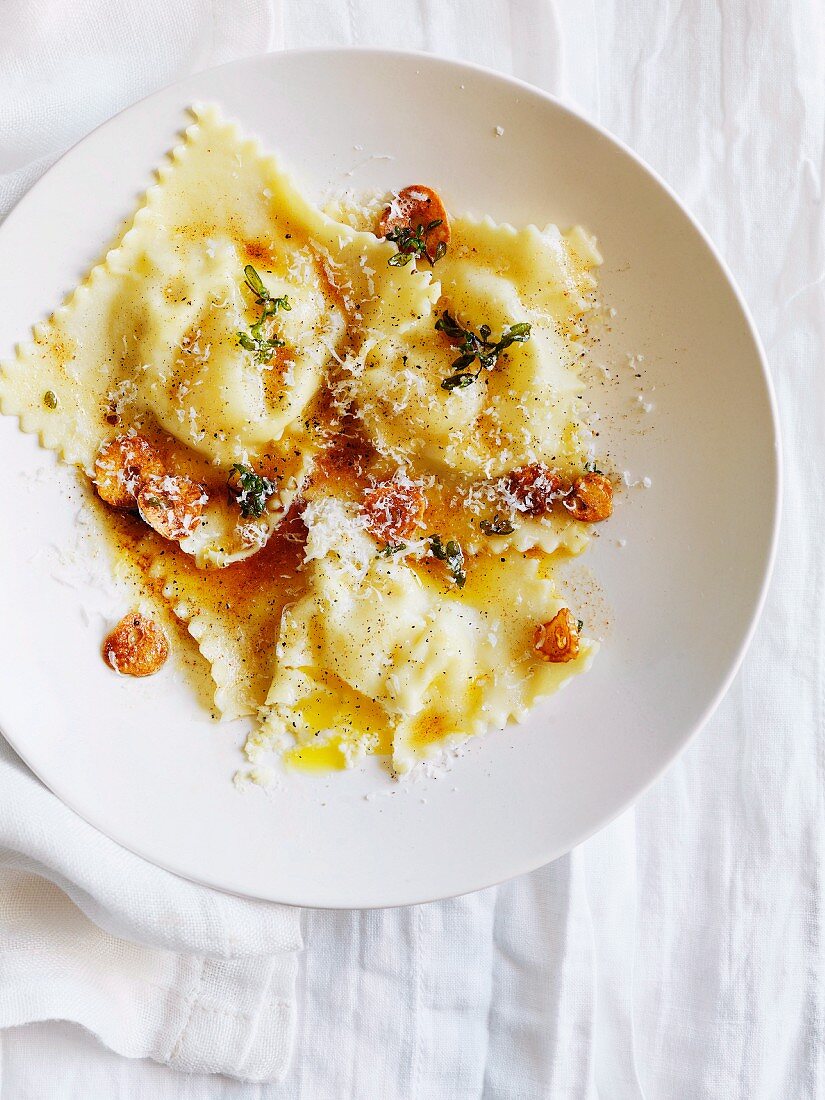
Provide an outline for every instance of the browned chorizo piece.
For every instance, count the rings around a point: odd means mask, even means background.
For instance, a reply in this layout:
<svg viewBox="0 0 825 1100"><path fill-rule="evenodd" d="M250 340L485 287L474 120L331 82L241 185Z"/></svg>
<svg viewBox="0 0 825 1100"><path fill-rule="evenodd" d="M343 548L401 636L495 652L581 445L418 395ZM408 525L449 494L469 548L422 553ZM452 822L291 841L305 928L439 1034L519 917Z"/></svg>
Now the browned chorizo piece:
<svg viewBox="0 0 825 1100"><path fill-rule="evenodd" d="M450 240L450 228L446 209L438 193L427 185L413 185L401 189L384 210L376 228L376 235L393 241L398 245L399 253L412 259L425 253L432 264L443 255Z"/></svg>
<svg viewBox="0 0 825 1100"><path fill-rule="evenodd" d="M537 627L534 638L534 648L543 660L554 663L565 663L577 657L579 652L579 634L578 623L569 609L563 608L548 622Z"/></svg>
<svg viewBox="0 0 825 1100"><path fill-rule="evenodd" d="M153 620L134 611L123 618L105 638L102 649L104 659L108 665L120 674L138 677L149 676L158 671L168 658L169 648L167 639L163 631Z"/></svg>
<svg viewBox="0 0 825 1100"><path fill-rule="evenodd" d="M589 523L605 521L612 514L613 500L613 487L609 479L602 474L591 472L578 477L574 482L571 493L562 501L564 507L578 520Z"/></svg>
<svg viewBox="0 0 825 1100"><path fill-rule="evenodd" d="M107 442L100 448L95 463L94 484L101 499L113 507L121 509L134 509L136 496L143 481L148 476L161 474L163 470L162 463L154 448L147 440L139 435L121 435Z"/></svg>
<svg viewBox="0 0 825 1100"><path fill-rule="evenodd" d="M149 477L142 484L137 495L137 505L141 518L161 536L171 541L179 541L193 533L203 512L208 497L204 486L183 475L162 474Z"/></svg>
<svg viewBox="0 0 825 1100"><path fill-rule="evenodd" d="M368 530L380 540L393 544L399 540L411 538L421 524L426 506L426 499L420 486L391 480L378 483L365 490L362 507Z"/></svg>
<svg viewBox="0 0 825 1100"><path fill-rule="evenodd" d="M564 497L570 490L570 482L553 469L542 463L534 463L514 470L504 478L504 490L517 511L533 516L543 515L550 511L555 501Z"/></svg>

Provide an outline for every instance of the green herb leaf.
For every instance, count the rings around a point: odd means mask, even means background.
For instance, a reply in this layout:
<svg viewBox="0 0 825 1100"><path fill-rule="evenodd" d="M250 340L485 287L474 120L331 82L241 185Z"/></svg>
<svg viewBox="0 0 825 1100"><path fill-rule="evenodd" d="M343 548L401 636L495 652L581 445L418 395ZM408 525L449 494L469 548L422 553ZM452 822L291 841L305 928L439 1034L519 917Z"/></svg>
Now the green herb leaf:
<svg viewBox="0 0 825 1100"><path fill-rule="evenodd" d="M460 353L458 358L452 362L452 368L458 371L464 371L476 360L479 365L476 374L456 374L442 382L442 388L449 390L457 388L464 388L472 383L483 370L491 370L496 368L500 354L514 343L520 343L529 339L531 334L531 325L523 321L505 329L498 341L491 341L492 330L490 326L485 324L480 327L478 334L467 328L462 327L446 309L436 321L435 328L445 334L454 348ZM459 377L467 380L458 382Z"/></svg>
<svg viewBox="0 0 825 1100"><path fill-rule="evenodd" d="M245 281L250 288L257 296L263 300L269 298L269 293L264 285L260 276L254 267L249 263L244 269Z"/></svg>
<svg viewBox="0 0 825 1100"><path fill-rule="evenodd" d="M271 295L254 267L250 263L244 267L245 283L256 296L256 304L262 308L259 319L250 326L249 333L238 332L238 344L254 355L256 362L262 365L269 363L276 349L285 346L285 342L273 332L265 333L263 325L280 310L291 310L291 304L287 296L275 297Z"/></svg>
<svg viewBox="0 0 825 1100"><path fill-rule="evenodd" d="M442 544L440 536L437 533L429 537L430 550L434 557L440 560L446 560L446 552Z"/></svg>
<svg viewBox="0 0 825 1100"><path fill-rule="evenodd" d="M455 540L449 540L445 545L438 534L430 536L429 541L430 550L434 557L445 562L453 580L459 588L463 587L466 581L466 572L464 568L464 555L459 543Z"/></svg>
<svg viewBox="0 0 825 1100"><path fill-rule="evenodd" d="M426 225L421 224L415 230L408 226L396 226L387 233L385 239L397 245L398 252L387 260L390 266L405 266L415 259L425 259L432 265L444 256L447 247L445 242L439 242L433 258L431 260L427 247L425 235L442 224L442 219L437 219Z"/></svg>
<svg viewBox="0 0 825 1100"><path fill-rule="evenodd" d="M594 461L589 461L584 463L584 468L585 472L595 473L597 474L602 475L603 471L599 469Z"/></svg>
<svg viewBox="0 0 825 1100"><path fill-rule="evenodd" d="M435 324L436 330L444 332L451 341L463 339L465 335L465 330L457 323L455 319L449 312L445 310L438 319Z"/></svg>
<svg viewBox="0 0 825 1100"><path fill-rule="evenodd" d="M291 304L287 295L280 297L271 297L266 299L263 304L263 313L262 320L275 314L280 309L287 311L291 311Z"/></svg>
<svg viewBox="0 0 825 1100"><path fill-rule="evenodd" d="M256 362L262 365L268 364L271 360L276 349L285 346L285 341L275 336L268 339L256 334L252 335L246 333L238 332L238 342L240 346L254 354ZM257 325L252 327L257 329Z"/></svg>
<svg viewBox="0 0 825 1100"><path fill-rule="evenodd" d="M483 533L489 536L507 535L513 533L515 529L514 525L505 519L500 518L497 512L492 520L480 520L480 527Z"/></svg>
<svg viewBox="0 0 825 1100"><path fill-rule="evenodd" d="M406 544L402 542L396 542L392 543L388 542L379 552L379 556L387 558L390 558L396 554L401 552L406 549Z"/></svg>
<svg viewBox="0 0 825 1100"><path fill-rule="evenodd" d="M578 633L582 631L584 625L583 620L579 619L577 622L577 627Z"/></svg>
<svg viewBox="0 0 825 1100"><path fill-rule="evenodd" d="M228 485L240 508L241 514L244 518L254 517L259 518L264 512L267 500L277 491L277 485L272 480L258 474L251 468L242 464L234 464L229 476Z"/></svg>
<svg viewBox="0 0 825 1100"><path fill-rule="evenodd" d="M476 379L475 375L467 373L460 373L449 377L441 382L441 388L450 391L456 389L462 389L467 387L473 383Z"/></svg>

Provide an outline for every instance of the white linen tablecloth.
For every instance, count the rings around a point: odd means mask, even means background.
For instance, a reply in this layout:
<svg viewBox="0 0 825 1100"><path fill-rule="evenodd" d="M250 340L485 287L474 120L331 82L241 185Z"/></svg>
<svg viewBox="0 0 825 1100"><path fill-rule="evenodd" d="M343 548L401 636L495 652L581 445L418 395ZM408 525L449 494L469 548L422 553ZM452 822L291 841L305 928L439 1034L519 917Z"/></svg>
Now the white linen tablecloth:
<svg viewBox="0 0 825 1100"><path fill-rule="evenodd" d="M297 1022L292 1062L282 1082L258 1085L121 1058L75 1025L53 1023L14 1028L1 1035L0 1099L126 1097L460 1100L465 1097L581 1100L805 1100L825 1094L823 986L823 734L825 730L825 557L821 545L825 522L825 222L822 201L825 143L825 22L819 0L771 4L764 0L450 0L284 0L283 33L286 46L365 44L418 48L481 62L554 91L628 142L669 181L719 245L750 303L767 349L779 397L787 467L784 525L774 582L756 639L728 696L697 741L632 811L567 857L511 883L454 901L386 912L304 912L296 997ZM41 123L40 107L0 103L4 162L6 147L41 159L153 83L146 58L134 61L144 83L120 63L106 66L109 107L91 95L94 48L65 68L76 88L59 78L49 94L64 97L66 129L30 145L24 128ZM192 0L171 7L191 36L155 63L163 81L222 56L265 48L263 26L275 40L279 21L263 2L213 4L224 17L199 37L210 17ZM130 952L146 966L146 951L105 936L106 960L79 945L69 976L81 992L84 964L95 981L112 973L112 1004L124 1015L121 1038L137 1033L135 1006L116 992ZM94 3L7 1L0 9L0 82L13 77L12 61L34 38L27 11L90 11ZM278 1001L289 1011L287 929L276 906L267 935L282 987L273 997L258 988L257 1013ZM106 5L110 22L138 20L154 45L171 31L161 4ZM95 904L76 891L88 936L101 920L123 936L146 939L146 928L107 920L106 909L120 894L96 887ZM251 956L265 956L264 915L239 904ZM0 946L13 916L4 885L0 898ZM190 950L215 955L216 935ZM283 1069L283 1056L269 1054L268 1075ZM167 945L155 964L184 957ZM38 808L45 820L49 795L40 788ZM44 839L44 864L60 846ZM65 867L57 881L64 887L77 867Z"/></svg>

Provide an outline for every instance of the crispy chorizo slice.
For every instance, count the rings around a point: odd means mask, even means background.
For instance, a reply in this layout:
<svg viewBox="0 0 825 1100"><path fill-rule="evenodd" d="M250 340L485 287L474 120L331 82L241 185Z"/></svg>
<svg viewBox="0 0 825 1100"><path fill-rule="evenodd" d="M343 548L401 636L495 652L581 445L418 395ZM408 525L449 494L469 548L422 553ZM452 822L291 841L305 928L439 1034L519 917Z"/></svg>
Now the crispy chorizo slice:
<svg viewBox="0 0 825 1100"><path fill-rule="evenodd" d="M164 631L153 620L137 612L129 612L113 629L104 640L102 651L105 662L117 672L124 675L143 677L156 673L168 659L169 647Z"/></svg>
<svg viewBox="0 0 825 1100"><path fill-rule="evenodd" d="M137 494L144 479L152 475L162 474L163 469L161 461L153 446L141 435L121 435L104 444L100 449L96 458L93 481L101 499L115 508L124 509L134 509Z"/></svg>
<svg viewBox="0 0 825 1100"><path fill-rule="evenodd" d="M589 523L602 522L611 516L613 507L613 487L609 479L601 473L589 472L575 479L571 492L562 502L566 510L578 520Z"/></svg>
<svg viewBox="0 0 825 1100"><path fill-rule="evenodd" d="M173 541L179 541L193 533L208 501L208 496L203 485L183 475L162 474L149 477L142 483L136 498L139 513L144 522L164 538Z"/></svg>
<svg viewBox="0 0 825 1100"><path fill-rule="evenodd" d="M446 208L439 194L433 189L425 185L411 185L399 191L382 213L376 229L377 236L395 240L401 252L412 251L411 245L416 239L423 242L427 257L433 263L443 255L449 243L451 234Z"/></svg>
<svg viewBox="0 0 825 1100"><path fill-rule="evenodd" d="M505 493L517 511L533 516L545 514L550 511L555 501L564 497L571 490L570 482L553 469L541 463L534 463L514 470L504 478Z"/></svg>
<svg viewBox="0 0 825 1100"><path fill-rule="evenodd" d="M378 483L364 491L362 509L368 530L379 539L388 543L394 543L401 539L410 539L421 525L426 507L426 499L420 485L390 480Z"/></svg>
<svg viewBox="0 0 825 1100"><path fill-rule="evenodd" d="M542 660L554 663L565 663L577 657L579 652L579 632L578 623L569 609L563 607L549 622L539 625L536 629L534 639L534 648Z"/></svg>

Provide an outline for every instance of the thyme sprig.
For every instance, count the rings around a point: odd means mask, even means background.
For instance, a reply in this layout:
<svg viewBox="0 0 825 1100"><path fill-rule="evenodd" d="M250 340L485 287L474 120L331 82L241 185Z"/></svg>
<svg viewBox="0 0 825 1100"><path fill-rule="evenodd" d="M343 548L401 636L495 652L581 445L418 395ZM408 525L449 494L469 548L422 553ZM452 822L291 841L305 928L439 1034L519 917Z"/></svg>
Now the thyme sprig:
<svg viewBox="0 0 825 1100"><path fill-rule="evenodd" d="M387 240L397 245L398 250L388 261L389 266L405 266L415 259L425 258L432 266L445 255L447 248L446 242L442 241L438 243L433 258L429 255L425 235L434 229L442 225L442 219L436 219L426 225L422 223L414 229L407 226L396 226L385 235Z"/></svg>
<svg viewBox="0 0 825 1100"><path fill-rule="evenodd" d="M480 521L480 528L485 535L492 536L508 535L514 532L515 528L513 524L496 513L492 521L484 519Z"/></svg>
<svg viewBox="0 0 825 1100"><path fill-rule="evenodd" d="M437 330L443 332L459 355L451 364L456 373L443 380L440 386L448 391L465 388L475 382L483 370L492 370L497 366L500 355L513 344L528 341L531 335L531 325L525 321L506 327L498 341L491 341L492 330L489 325L482 325L477 334L471 329L462 327L446 309L438 319L435 326ZM475 362L479 363L475 373L467 370Z"/></svg>
<svg viewBox="0 0 825 1100"><path fill-rule="evenodd" d="M401 542L387 542L379 552L379 556L387 558L392 558L394 555L403 551L407 548L405 543Z"/></svg>
<svg viewBox="0 0 825 1100"><path fill-rule="evenodd" d="M450 540L444 545L438 533L429 537L429 548L434 557L445 562L452 579L459 588L463 588L466 582L466 571L464 567L464 555L459 543L455 540Z"/></svg>
<svg viewBox="0 0 825 1100"><path fill-rule="evenodd" d="M240 508L242 517L247 518L253 517L258 518L263 514L268 500L277 490L277 484L267 477L257 474L251 467L237 463L232 466L228 481L228 486Z"/></svg>
<svg viewBox="0 0 825 1100"><path fill-rule="evenodd" d="M272 331L266 332L264 327L267 321L280 310L290 311L292 307L287 296L277 297L271 295L263 283L261 277L252 265L248 264L244 267L245 283L255 296L255 300L261 311L258 321L251 325L248 332L237 332L239 345L253 354L256 362L261 365L269 363L276 349L285 346L285 341L281 339ZM271 326L266 327L271 330Z"/></svg>

